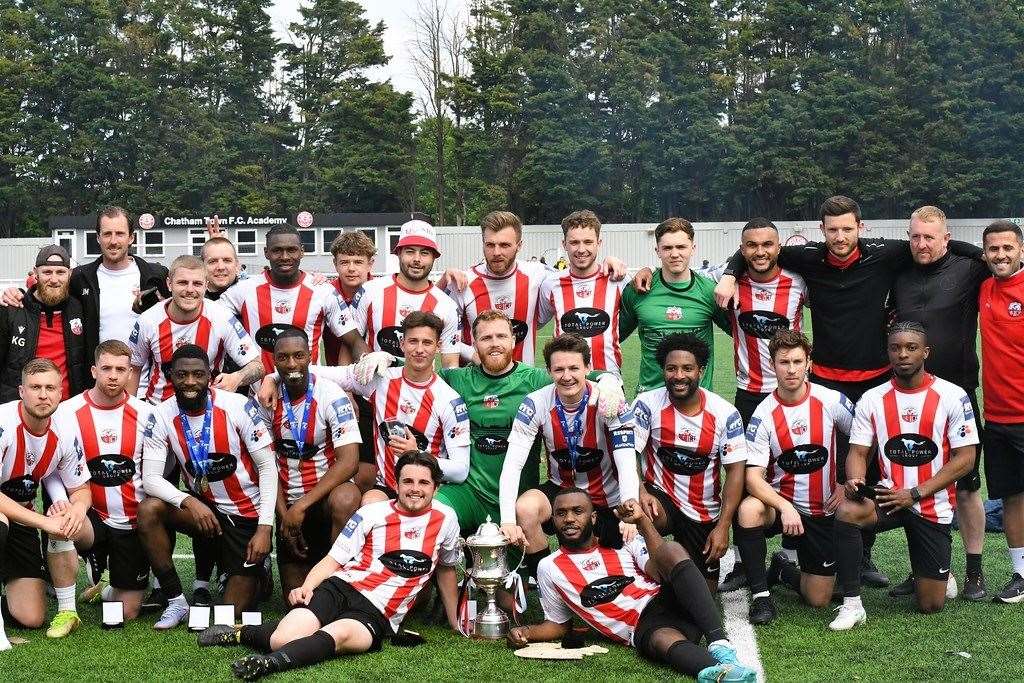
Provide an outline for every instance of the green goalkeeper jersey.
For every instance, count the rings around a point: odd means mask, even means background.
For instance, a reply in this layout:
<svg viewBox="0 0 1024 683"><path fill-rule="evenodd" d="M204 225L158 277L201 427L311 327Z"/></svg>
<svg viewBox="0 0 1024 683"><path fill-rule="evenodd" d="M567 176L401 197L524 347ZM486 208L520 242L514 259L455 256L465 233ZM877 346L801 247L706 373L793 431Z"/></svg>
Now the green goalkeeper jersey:
<svg viewBox="0 0 1024 683"><path fill-rule="evenodd" d="M714 363L712 322L729 331L728 320L724 311L717 306L714 297L715 281L691 271L690 281L686 283L665 283L660 267L654 273L650 292L639 294L631 284L623 291L619 321L620 341L624 341L634 330L639 330L641 346L641 361L637 394L664 385L663 372L656 359L656 348L665 335L681 332L690 332L706 342L711 352L700 386L712 390Z"/></svg>
<svg viewBox="0 0 1024 683"><path fill-rule="evenodd" d="M497 376L488 375L478 366L442 369L440 375L464 400L468 408L470 423L470 469L465 483L483 500L497 506L500 475L508 447L508 436L518 409L526 395L551 383L550 375L544 370L517 362L507 373ZM538 437L532 449L520 482L520 493L539 485L540 455L541 441Z"/></svg>

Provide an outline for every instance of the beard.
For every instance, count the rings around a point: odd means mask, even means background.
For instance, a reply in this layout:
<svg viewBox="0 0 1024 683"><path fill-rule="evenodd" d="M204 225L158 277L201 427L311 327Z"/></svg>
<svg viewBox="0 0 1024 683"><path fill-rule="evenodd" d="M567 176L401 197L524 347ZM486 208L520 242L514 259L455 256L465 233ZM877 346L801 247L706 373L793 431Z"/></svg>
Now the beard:
<svg viewBox="0 0 1024 683"><path fill-rule="evenodd" d="M175 386L175 396L180 408L188 412L193 412L205 408L208 390L208 388L204 388L200 390L195 398L189 398L185 396L183 390Z"/></svg>
<svg viewBox="0 0 1024 683"><path fill-rule="evenodd" d="M513 355L510 351L497 357L493 357L489 354L485 355L481 358L481 364L485 370L492 374L496 374L506 369L512 361Z"/></svg>
<svg viewBox="0 0 1024 683"><path fill-rule="evenodd" d="M69 282L64 282L57 286L39 284L36 289L36 294L38 298L45 306L50 307L58 306L67 300L69 295Z"/></svg>
<svg viewBox="0 0 1024 683"><path fill-rule="evenodd" d="M591 544L593 537L594 522L588 519L586 523L581 529L580 533L577 539L570 539L563 536L560 531L556 529L556 536L561 546L573 549L577 549L586 547Z"/></svg>

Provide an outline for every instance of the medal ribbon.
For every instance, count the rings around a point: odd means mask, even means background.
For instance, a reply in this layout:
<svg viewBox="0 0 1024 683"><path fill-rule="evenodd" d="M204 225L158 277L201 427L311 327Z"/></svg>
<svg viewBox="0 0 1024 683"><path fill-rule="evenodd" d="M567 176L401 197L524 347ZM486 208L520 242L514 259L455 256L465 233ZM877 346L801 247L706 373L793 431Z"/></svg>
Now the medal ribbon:
<svg viewBox="0 0 1024 683"><path fill-rule="evenodd" d="M212 414L213 410L212 399L208 393L203 424L200 437L201 443L197 443L188 420L188 416L184 410L179 409L180 418L182 422L182 431L185 436L186 442L197 480L206 476L209 466L209 452L211 432Z"/></svg>
<svg viewBox="0 0 1024 683"><path fill-rule="evenodd" d="M573 423L570 427L564 406L559 396L555 392L555 408L570 456L572 470L575 472L579 446L583 436L583 421L585 410L589 400L590 390L588 385L573 419Z"/></svg>
<svg viewBox="0 0 1024 683"><path fill-rule="evenodd" d="M312 402L313 388L313 376L307 373L308 381L303 407L302 423L297 423L286 385L282 382L281 387L286 411L290 426L291 433L296 444L297 456L301 458L304 452L306 428L309 415L309 409Z"/></svg>

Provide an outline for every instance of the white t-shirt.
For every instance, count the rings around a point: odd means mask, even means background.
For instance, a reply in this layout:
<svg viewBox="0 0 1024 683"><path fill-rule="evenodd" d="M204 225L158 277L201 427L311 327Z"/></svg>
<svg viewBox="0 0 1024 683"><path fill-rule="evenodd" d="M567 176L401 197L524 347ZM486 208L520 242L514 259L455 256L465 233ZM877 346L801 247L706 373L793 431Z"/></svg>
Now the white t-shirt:
<svg viewBox="0 0 1024 683"><path fill-rule="evenodd" d="M99 305L100 311L99 342L115 338L127 344L138 315L132 309L135 298L134 290L140 288L140 273L137 265L133 259L128 267L120 270L110 270L101 263L97 271L100 301Z"/></svg>

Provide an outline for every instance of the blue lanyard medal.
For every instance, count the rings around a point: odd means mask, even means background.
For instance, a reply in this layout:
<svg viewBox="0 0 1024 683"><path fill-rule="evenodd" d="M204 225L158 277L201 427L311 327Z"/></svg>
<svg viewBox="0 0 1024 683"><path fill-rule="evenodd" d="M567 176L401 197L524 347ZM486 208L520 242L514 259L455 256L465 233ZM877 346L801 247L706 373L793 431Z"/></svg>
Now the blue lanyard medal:
<svg viewBox="0 0 1024 683"><path fill-rule="evenodd" d="M281 384L285 408L290 427L291 432L296 445L296 457L301 459L304 453L306 428L309 415L309 409L312 402L313 388L313 380L312 375L308 375L308 382L303 407L302 421L297 423L287 388L283 382Z"/></svg>
<svg viewBox="0 0 1024 683"><path fill-rule="evenodd" d="M559 396L555 392L555 408L563 435L569 452L572 471L575 476L579 447L583 437L583 419L588 402L590 390L588 386L573 418L572 426L570 427L564 406Z"/></svg>
<svg viewBox="0 0 1024 683"><path fill-rule="evenodd" d="M211 398L208 393L203 424L200 436L200 443L197 443L189 422L188 417L184 410L179 409L182 426L198 487L203 495L209 491L209 481L208 477L210 436L213 407Z"/></svg>

